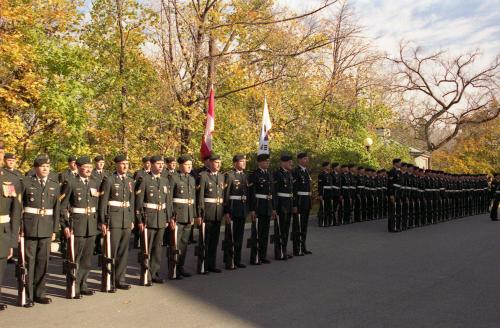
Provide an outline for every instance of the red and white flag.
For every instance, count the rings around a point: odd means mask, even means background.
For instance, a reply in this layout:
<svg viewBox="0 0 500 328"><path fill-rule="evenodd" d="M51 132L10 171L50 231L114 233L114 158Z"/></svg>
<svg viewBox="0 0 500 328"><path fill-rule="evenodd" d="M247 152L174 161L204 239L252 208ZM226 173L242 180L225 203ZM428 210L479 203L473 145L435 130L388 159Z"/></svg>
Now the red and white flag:
<svg viewBox="0 0 500 328"><path fill-rule="evenodd" d="M202 159L207 157L211 155L212 149L212 134L214 130L215 108L215 102L214 89L212 84L210 91L206 121L204 136L203 134L202 139L200 150L200 155Z"/></svg>

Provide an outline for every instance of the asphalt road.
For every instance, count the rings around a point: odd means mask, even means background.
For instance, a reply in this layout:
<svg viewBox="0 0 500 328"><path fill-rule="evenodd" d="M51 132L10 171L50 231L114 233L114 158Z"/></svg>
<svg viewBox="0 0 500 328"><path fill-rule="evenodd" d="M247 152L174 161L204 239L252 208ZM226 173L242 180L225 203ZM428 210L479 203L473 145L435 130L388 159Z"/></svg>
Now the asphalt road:
<svg viewBox="0 0 500 328"><path fill-rule="evenodd" d="M101 293L79 300L67 300L63 298L63 278L60 274L60 260L51 260L49 290L53 298L51 306L38 304L30 310L12 305L0 314L0 327L214 327L417 327L465 327L469 328L500 327L500 224L491 221L484 215L456 220L396 234L386 233L386 220L367 222L332 228L318 228L315 221L311 221L309 248L313 251L313 255L294 258L286 262L273 262L268 265L252 266L234 271L191 278L148 287L133 286L131 290L108 295ZM134 250L130 257L129 282L138 284L138 268ZM12 277L6 283L7 303L15 304L15 281ZM195 265L192 244L189 251L188 271L194 272ZM99 272L93 271L91 287L98 288ZM14 265L9 265L7 276L13 277ZM244 259L248 262L248 253L245 249Z"/></svg>

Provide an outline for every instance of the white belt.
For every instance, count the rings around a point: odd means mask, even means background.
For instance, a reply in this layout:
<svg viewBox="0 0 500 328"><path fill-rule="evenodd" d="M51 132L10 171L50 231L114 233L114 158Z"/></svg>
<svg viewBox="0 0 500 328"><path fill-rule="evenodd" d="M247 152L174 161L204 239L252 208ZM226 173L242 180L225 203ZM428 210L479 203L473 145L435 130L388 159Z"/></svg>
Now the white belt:
<svg viewBox="0 0 500 328"><path fill-rule="evenodd" d="M9 215L0 215L0 224L7 223L11 222L9 221L11 220Z"/></svg>
<svg viewBox="0 0 500 328"><path fill-rule="evenodd" d="M395 187L401 188L401 185L397 184L393 184L394 188Z"/></svg>
<svg viewBox="0 0 500 328"><path fill-rule="evenodd" d="M292 198L293 196L293 194L289 193L282 193L279 192L278 191L277 196L287 198Z"/></svg>
<svg viewBox="0 0 500 328"><path fill-rule="evenodd" d="M246 200L246 196L230 195L229 198L231 200L239 200L244 201Z"/></svg>
<svg viewBox="0 0 500 328"><path fill-rule="evenodd" d="M336 186L332 186L333 189L342 189L340 187Z"/></svg>
<svg viewBox="0 0 500 328"><path fill-rule="evenodd" d="M209 203L222 204L223 202L223 198L204 198L204 202Z"/></svg>
<svg viewBox="0 0 500 328"><path fill-rule="evenodd" d="M123 208L130 207L130 202L128 201L120 202L122 201L108 201L108 205L114 207L121 207Z"/></svg>
<svg viewBox="0 0 500 328"><path fill-rule="evenodd" d="M343 189L349 189L349 186L342 186Z"/></svg>
<svg viewBox="0 0 500 328"><path fill-rule="evenodd" d="M265 199L270 200L272 199L272 195L256 194L255 193L255 197L259 199Z"/></svg>
<svg viewBox="0 0 500 328"><path fill-rule="evenodd" d="M332 186L323 186L323 189L331 189L334 187Z"/></svg>
<svg viewBox="0 0 500 328"><path fill-rule="evenodd" d="M149 203L144 203L143 207L150 209L154 209L160 211L158 210L162 210L166 208L166 203L159 204Z"/></svg>
<svg viewBox="0 0 500 328"><path fill-rule="evenodd" d="M46 215L48 216L53 215L53 209L42 209L29 207L25 207L24 210L25 213L34 214L45 216Z"/></svg>
<svg viewBox="0 0 500 328"><path fill-rule="evenodd" d="M312 193L311 192L307 192L299 191L296 193L300 196L311 196Z"/></svg>
<svg viewBox="0 0 500 328"><path fill-rule="evenodd" d="M73 208L71 209L72 213L79 214L89 214L97 212L95 207L88 207L86 208Z"/></svg>
<svg viewBox="0 0 500 328"><path fill-rule="evenodd" d="M496 193L500 193L500 191L496 191Z"/></svg>
<svg viewBox="0 0 500 328"><path fill-rule="evenodd" d="M173 202L176 203L191 205L193 204L193 200L191 199L175 198L173 198Z"/></svg>
<svg viewBox="0 0 500 328"><path fill-rule="evenodd" d="M388 188L386 187L381 187L381 189L386 190Z"/></svg>
<svg viewBox="0 0 500 328"><path fill-rule="evenodd" d="M364 186L357 186L357 188L363 189L367 188Z"/></svg>

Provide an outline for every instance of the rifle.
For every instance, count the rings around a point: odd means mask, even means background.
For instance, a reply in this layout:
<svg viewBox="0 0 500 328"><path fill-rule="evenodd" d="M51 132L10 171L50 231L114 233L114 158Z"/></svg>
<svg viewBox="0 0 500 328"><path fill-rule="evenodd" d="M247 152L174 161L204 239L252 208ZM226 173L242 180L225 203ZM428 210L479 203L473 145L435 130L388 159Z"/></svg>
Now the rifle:
<svg viewBox="0 0 500 328"><path fill-rule="evenodd" d="M167 248L168 266L168 278L171 279L176 279L177 277L177 263L179 251L177 247L177 236L178 228L175 219L174 220L174 227L171 232L169 237L169 244Z"/></svg>
<svg viewBox="0 0 500 328"><path fill-rule="evenodd" d="M21 218L21 222L20 235L18 245L19 252L18 253L18 258L16 268L16 275L18 282L18 306L24 306L27 302L27 283L28 275L25 260L25 242L23 225L23 221Z"/></svg>
<svg viewBox="0 0 500 328"><path fill-rule="evenodd" d="M224 252L224 263L226 264L226 268L230 269L234 269L235 267L234 259L235 251L235 245L233 237L233 221L229 222L231 223L226 223L225 228L225 238L222 243L222 249Z"/></svg>
<svg viewBox="0 0 500 328"><path fill-rule="evenodd" d="M76 287L77 265L75 261L75 242L73 228L73 221L71 216L69 220L70 224L70 236L67 240L66 245L66 257L65 261L66 271L66 298L71 299L75 298L76 294Z"/></svg>
<svg viewBox="0 0 500 328"><path fill-rule="evenodd" d="M111 244L111 237L109 228L110 226L109 222L110 222L109 216L106 216L106 220L108 229L105 236L104 235L102 240L103 244L103 248L100 256L102 269L101 288L101 292L114 292L115 286L115 260L112 255Z"/></svg>
<svg viewBox="0 0 500 328"><path fill-rule="evenodd" d="M274 222L276 227L275 230L275 234L271 235L270 238L270 242L271 244L275 244L275 258L280 260L284 258L283 250L282 245L282 237L281 230L279 222L279 218L277 215ZM278 251L279 249L279 253L278 255Z"/></svg>
<svg viewBox="0 0 500 328"><path fill-rule="evenodd" d="M294 214L294 219L296 220L297 224L297 230L293 232L292 231L291 240L294 241L296 243L298 248L299 248L298 253L299 257L303 255L302 246L302 240L303 234L301 230L301 225L300 214L298 213L296 214Z"/></svg>
<svg viewBox="0 0 500 328"><path fill-rule="evenodd" d="M258 218L255 218L255 233L253 237L254 238L251 238L247 239L247 248L251 248L255 253L255 264L259 264L260 262L259 254L260 248L259 242L258 225Z"/></svg>
<svg viewBox="0 0 500 328"><path fill-rule="evenodd" d="M151 286L150 266L149 262L150 258L149 249L149 243L147 229L145 225L142 234L142 241L141 245L142 247L142 251L138 253L138 261L141 266L141 272L140 279L143 286Z"/></svg>
<svg viewBox="0 0 500 328"><path fill-rule="evenodd" d="M199 232L198 237L198 245L195 246L195 254L198 258L197 263L197 273L200 274L206 274L207 272L206 268L205 267L206 251L205 238L205 223L202 219L202 221L200 225L198 225Z"/></svg>

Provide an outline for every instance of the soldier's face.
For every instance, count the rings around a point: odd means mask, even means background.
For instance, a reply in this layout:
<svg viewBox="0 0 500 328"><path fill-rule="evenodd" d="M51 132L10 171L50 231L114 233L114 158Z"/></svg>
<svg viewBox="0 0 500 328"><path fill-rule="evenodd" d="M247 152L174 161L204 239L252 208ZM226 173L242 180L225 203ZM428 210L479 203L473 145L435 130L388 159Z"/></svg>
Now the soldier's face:
<svg viewBox="0 0 500 328"><path fill-rule="evenodd" d="M90 164L85 164L78 167L78 169L79 175L86 178L90 177L92 170L92 165Z"/></svg>
<svg viewBox="0 0 500 328"><path fill-rule="evenodd" d="M304 167L308 167L309 165L309 157L305 157L298 159L298 163L302 166Z"/></svg>
<svg viewBox="0 0 500 328"><path fill-rule="evenodd" d="M103 161L100 161L96 162L96 169L98 170L102 170L104 168L105 162L106 161L101 160Z"/></svg>
<svg viewBox="0 0 500 328"><path fill-rule="evenodd" d="M238 170L241 171L245 170L246 166L246 159L241 159L243 160L240 160L234 163L235 170L236 169Z"/></svg>
<svg viewBox="0 0 500 328"><path fill-rule="evenodd" d="M180 165L180 171L185 174L189 174L191 172L192 168L192 161L186 161L185 163L181 164Z"/></svg>
<svg viewBox="0 0 500 328"><path fill-rule="evenodd" d="M48 176L50 171L50 164L44 164L40 166L35 168L36 175L40 177L44 178Z"/></svg>
<svg viewBox="0 0 500 328"><path fill-rule="evenodd" d="M5 159L5 163L7 168L10 169L11 169L15 168L16 160L17 159Z"/></svg>
<svg viewBox="0 0 500 328"><path fill-rule="evenodd" d="M68 162L68 165L69 169L73 171L77 169L76 161L70 161L72 162Z"/></svg>
<svg viewBox="0 0 500 328"><path fill-rule="evenodd" d="M222 164L221 160L213 160L215 161L211 161L211 170L214 172L219 172L221 168L221 162Z"/></svg>
<svg viewBox="0 0 500 328"><path fill-rule="evenodd" d="M270 160L268 160L270 159L258 162L259 169L260 168L264 170L267 170L269 168L270 164Z"/></svg>
<svg viewBox="0 0 500 328"><path fill-rule="evenodd" d="M162 172L164 167L164 161L155 161L157 162L153 163L151 169L154 174L158 174Z"/></svg>
<svg viewBox="0 0 500 328"><path fill-rule="evenodd" d="M144 170L149 171L151 168L151 164L148 160L147 162L143 162L143 166Z"/></svg>
<svg viewBox="0 0 500 328"><path fill-rule="evenodd" d="M125 174L128 170L129 166L129 162L127 161L121 161L123 162L116 163L116 170L120 175Z"/></svg>
<svg viewBox="0 0 500 328"><path fill-rule="evenodd" d="M173 161L167 164L167 169L171 171L174 171L175 170L177 166L177 162L175 161Z"/></svg>
<svg viewBox="0 0 500 328"><path fill-rule="evenodd" d="M293 161L291 160L289 161L283 161L281 164L283 168L289 171L290 170L293 168Z"/></svg>

